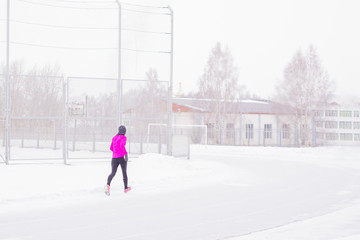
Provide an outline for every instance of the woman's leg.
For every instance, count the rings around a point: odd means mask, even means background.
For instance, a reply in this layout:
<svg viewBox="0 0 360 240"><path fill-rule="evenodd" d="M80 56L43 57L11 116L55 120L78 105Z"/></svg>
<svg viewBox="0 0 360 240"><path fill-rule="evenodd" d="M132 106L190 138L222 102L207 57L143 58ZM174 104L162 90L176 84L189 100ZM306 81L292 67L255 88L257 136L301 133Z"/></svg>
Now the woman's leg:
<svg viewBox="0 0 360 240"><path fill-rule="evenodd" d="M119 164L119 158L112 158L111 164L112 170L111 174L108 176L107 185L109 185L109 187L113 178L116 174Z"/></svg>
<svg viewBox="0 0 360 240"><path fill-rule="evenodd" d="M126 189L128 189L128 184L127 169L127 163L124 158L123 156L121 159L120 157L120 163L122 170L123 177L124 187Z"/></svg>

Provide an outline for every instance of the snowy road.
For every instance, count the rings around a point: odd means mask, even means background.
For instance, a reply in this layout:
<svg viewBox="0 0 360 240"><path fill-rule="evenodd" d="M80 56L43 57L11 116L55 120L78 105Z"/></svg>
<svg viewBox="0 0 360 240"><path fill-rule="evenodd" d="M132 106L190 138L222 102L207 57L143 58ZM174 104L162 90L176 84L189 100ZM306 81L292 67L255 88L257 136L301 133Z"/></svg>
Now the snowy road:
<svg viewBox="0 0 360 240"><path fill-rule="evenodd" d="M94 191L62 197L36 199L9 204L9 208L0 215L0 239L142 239L227 239L281 226L291 223L323 215L349 206L360 197L360 175L357 169L325 167L314 164L279 160L273 156L261 157L241 155L233 153L226 154L208 151L194 154L193 158L206 159L210 162L215 161L224 164L218 171L226 171L224 177L217 181L201 182L197 180L192 185L190 180L178 179L176 187L182 180L186 181L186 187L175 189L158 191L153 194L140 186L126 195L115 189L110 197Z"/></svg>

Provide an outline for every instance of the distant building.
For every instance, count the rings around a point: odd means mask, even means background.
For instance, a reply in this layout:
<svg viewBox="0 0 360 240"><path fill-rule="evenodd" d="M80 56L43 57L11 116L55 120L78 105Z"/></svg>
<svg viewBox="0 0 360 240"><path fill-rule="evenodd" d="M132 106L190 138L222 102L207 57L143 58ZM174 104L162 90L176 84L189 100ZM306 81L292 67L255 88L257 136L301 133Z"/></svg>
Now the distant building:
<svg viewBox="0 0 360 240"><path fill-rule="evenodd" d="M222 102L224 110L221 116L220 127L216 128L214 112L215 101L210 99L180 98L175 96L172 100L172 113L173 135L188 135L192 144L206 144L262 146L297 146L302 145L306 146L327 145L349 145L360 144L360 106L346 107L334 104L325 109L314 111L314 117L304 126L296 127L295 111L287 105L267 100L246 99L235 101ZM142 129L141 136L151 133L151 137L160 134L165 138L161 142L166 142L167 120L167 101L158 99L155 103L143 103L140 110L138 105L126 110L123 117L128 120L127 125L130 125L140 119L144 119L143 113L144 109L150 109L156 107L156 114L147 116L148 121L134 124L134 131Z"/></svg>
<svg viewBox="0 0 360 240"><path fill-rule="evenodd" d="M203 128L207 129L206 139L208 144L237 145L263 145L270 146L275 145L280 146L289 146L297 144L297 134L294 128L294 118L290 107L275 102L263 100L252 100L252 99L229 102L224 103L227 112L221 118L221 124L220 131L215 131L214 108L213 110L214 100L206 99L180 98L173 98L173 114L174 134L183 134L186 132L190 135L193 143L203 143L204 139ZM182 126L192 126L190 125L198 126L191 129Z"/></svg>
<svg viewBox="0 0 360 240"><path fill-rule="evenodd" d="M360 144L360 105L349 106L339 105L335 103L329 107L325 109L319 110L315 112L316 126L316 138L317 144L326 145L353 145Z"/></svg>

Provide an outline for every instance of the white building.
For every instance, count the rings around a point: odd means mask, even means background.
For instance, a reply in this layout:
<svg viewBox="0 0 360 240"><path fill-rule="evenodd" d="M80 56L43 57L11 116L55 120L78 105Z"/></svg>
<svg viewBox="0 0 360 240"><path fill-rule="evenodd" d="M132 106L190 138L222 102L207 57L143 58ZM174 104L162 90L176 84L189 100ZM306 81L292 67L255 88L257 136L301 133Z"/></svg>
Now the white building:
<svg viewBox="0 0 360 240"><path fill-rule="evenodd" d="M326 109L317 111L315 114L316 118L316 136L317 144L332 145L353 145L360 144L360 106L343 106L335 104Z"/></svg>
<svg viewBox="0 0 360 240"><path fill-rule="evenodd" d="M306 126L296 127L295 115L293 109L283 104L265 100L244 100L223 102L222 108L226 109L220 117L220 127L215 127L215 101L208 99L180 98L172 98L172 113L173 135L189 135L191 143L231 145L268 146L298 146L302 144L307 146L326 145L349 145L360 144L360 106L351 107L347 107L336 105L332 105L324 110L316 111L313 119L306 124ZM155 123L152 132L161 132L162 136L166 137L167 115L167 104L165 100L161 100L156 103L158 110L156 116L161 119L160 124ZM130 122L141 117L138 115L136 106L134 108L127 110L125 115ZM142 125L149 130L149 126L155 122L148 122L144 124L135 124L136 129L140 129ZM162 142L167 141L163 138Z"/></svg>
<svg viewBox="0 0 360 240"><path fill-rule="evenodd" d="M294 118L291 109L284 105L270 101L260 100L243 100L224 103L227 112L221 118L221 126L220 131L215 131L215 122L214 115L214 100L184 98L173 98L173 114L174 134L189 134L193 143L203 143L205 135L202 129L207 128L207 141L209 144L240 145L291 146L298 144L298 135L294 125ZM192 124L193 128L189 129ZM195 127L197 126L205 126L203 127ZM190 127L183 127L185 125Z"/></svg>

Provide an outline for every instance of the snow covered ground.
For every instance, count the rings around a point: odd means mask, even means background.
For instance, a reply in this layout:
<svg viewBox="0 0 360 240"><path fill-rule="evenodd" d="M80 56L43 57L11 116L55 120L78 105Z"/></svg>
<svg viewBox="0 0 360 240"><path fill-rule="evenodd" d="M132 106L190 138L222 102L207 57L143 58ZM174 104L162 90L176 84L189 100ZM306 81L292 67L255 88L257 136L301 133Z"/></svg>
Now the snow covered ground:
<svg viewBox="0 0 360 240"><path fill-rule="evenodd" d="M131 158L128 166L129 184L133 189L129 194L123 194L121 171L115 176L112 184L110 197L104 196L103 189L110 170L110 152L107 160L70 160L68 165L61 164L61 160L45 161L15 161L8 165L0 163L0 239L12 240L33 239L208 239L248 240L351 240L360 239L360 147L281 148L275 147L249 147L205 146L193 145L191 149L191 159L176 158L155 154L147 154ZM52 150L26 149L27 154L37 155L43 150L43 159L52 154ZM11 154L16 154L17 149L13 148Z"/></svg>

